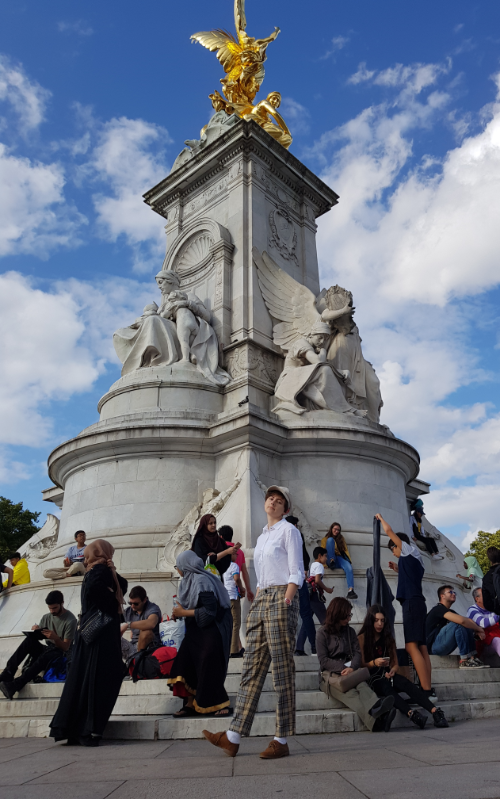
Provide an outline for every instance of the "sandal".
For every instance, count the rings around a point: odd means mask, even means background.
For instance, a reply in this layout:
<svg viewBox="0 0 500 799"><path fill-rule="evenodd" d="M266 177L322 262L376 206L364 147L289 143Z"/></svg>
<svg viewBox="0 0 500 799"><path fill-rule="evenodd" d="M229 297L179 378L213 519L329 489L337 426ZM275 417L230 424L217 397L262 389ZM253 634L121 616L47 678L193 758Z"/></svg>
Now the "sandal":
<svg viewBox="0 0 500 799"><path fill-rule="evenodd" d="M233 715L233 708L229 707L227 708L223 708L217 711L205 714L197 714L199 715L203 715L203 717L227 717Z"/></svg>
<svg viewBox="0 0 500 799"><path fill-rule="evenodd" d="M182 718L195 716L199 715L194 707L190 707L186 705L177 712L171 715L175 718Z"/></svg>

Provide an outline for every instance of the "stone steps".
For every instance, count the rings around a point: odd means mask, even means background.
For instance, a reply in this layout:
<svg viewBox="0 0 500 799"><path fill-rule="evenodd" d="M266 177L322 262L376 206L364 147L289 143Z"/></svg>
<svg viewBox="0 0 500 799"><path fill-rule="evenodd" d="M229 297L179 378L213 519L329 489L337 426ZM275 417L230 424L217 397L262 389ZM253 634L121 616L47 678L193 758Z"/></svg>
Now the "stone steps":
<svg viewBox="0 0 500 799"><path fill-rule="evenodd" d="M170 715L180 706L180 700L173 697L166 683L162 680L133 683L125 680L106 731L106 737L113 739L171 739L200 738L205 727L215 731L227 729L227 718L203 718L175 719ZM444 658L432 657L433 679L439 702L450 721L472 718L500 717L500 667L470 672L458 669L458 657L451 656ZM315 656L296 658L297 714L297 734L314 734L357 731L364 728L357 716L339 703L328 699L318 688L318 662ZM63 688L62 684L41 684L28 684L14 701L0 700L0 737L46 737ZM270 673L266 678L251 736L274 736L276 699ZM242 664L241 659L232 659L229 664L226 686L233 706L239 684ZM399 713L393 726L404 727L413 725Z"/></svg>

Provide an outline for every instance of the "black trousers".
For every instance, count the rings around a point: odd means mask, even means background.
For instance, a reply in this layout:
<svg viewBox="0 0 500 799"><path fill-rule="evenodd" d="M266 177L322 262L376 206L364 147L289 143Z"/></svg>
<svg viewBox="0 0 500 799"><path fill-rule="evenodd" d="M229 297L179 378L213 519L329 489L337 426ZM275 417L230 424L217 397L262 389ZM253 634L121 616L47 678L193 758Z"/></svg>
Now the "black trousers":
<svg viewBox="0 0 500 799"><path fill-rule="evenodd" d="M51 662L64 654L64 652L54 645L45 645L28 635L8 661L5 669L1 676L3 681L12 682L16 691L20 690L29 682L41 672L47 670ZM28 655L34 658L33 663L26 669L20 677L13 679L18 668Z"/></svg>
<svg viewBox="0 0 500 799"><path fill-rule="evenodd" d="M413 534L416 539L424 544L428 553L431 555L434 554L438 554L438 548L435 540L432 538L426 536L422 536L420 533L413 531Z"/></svg>
<svg viewBox="0 0 500 799"><path fill-rule="evenodd" d="M394 706L403 713L407 715L412 708L409 703L400 696L400 692L406 693L414 703L430 712L434 709L434 705L430 701L422 689L401 675L396 673L392 681L384 676L369 683L373 691L379 696L394 696Z"/></svg>

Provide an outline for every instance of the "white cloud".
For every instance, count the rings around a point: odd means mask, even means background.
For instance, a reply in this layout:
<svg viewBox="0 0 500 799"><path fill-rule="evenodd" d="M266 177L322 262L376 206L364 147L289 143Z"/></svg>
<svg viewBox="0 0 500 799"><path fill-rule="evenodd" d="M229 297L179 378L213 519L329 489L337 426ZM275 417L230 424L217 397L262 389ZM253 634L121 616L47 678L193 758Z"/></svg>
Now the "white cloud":
<svg viewBox="0 0 500 799"><path fill-rule="evenodd" d="M153 279L146 283L120 278L110 278L93 285L73 279L54 283L48 291L39 289L34 283L18 273L10 272L0 276L0 337L2 344L0 355L0 444L5 446L0 453L0 469L10 474L12 482L29 477L29 469L22 464L10 461L5 445L22 445L32 447L44 447L57 441L50 400L67 400L76 394L90 390L99 375L105 371L107 364L120 365L112 347L112 332L131 323L158 292Z"/></svg>
<svg viewBox="0 0 500 799"><path fill-rule="evenodd" d="M349 42L351 38L340 35L332 38L330 47L325 54L321 56L320 60L325 60L331 57L336 53L343 49Z"/></svg>
<svg viewBox="0 0 500 799"><path fill-rule="evenodd" d="M171 141L167 131L159 126L137 119L120 118L111 120L102 127L97 144L86 168L87 174L111 187L111 196L103 192L94 194L94 203L102 236L111 241L117 241L122 235L134 251L135 266L138 271L145 271L150 268L150 259L160 257L165 250L164 221L142 202L141 195L168 174L163 151L166 145Z"/></svg>
<svg viewBox="0 0 500 799"><path fill-rule="evenodd" d="M5 448L0 448L0 483L8 485L15 484L23 480L30 479L31 475L30 472L24 463L10 459L8 452Z"/></svg>
<svg viewBox="0 0 500 799"><path fill-rule="evenodd" d="M64 33L75 33L80 36L85 36L83 37L91 36L94 32L92 28L88 23L81 19L80 20L69 22L71 21L59 21L57 25L59 32Z"/></svg>
<svg viewBox="0 0 500 799"><path fill-rule="evenodd" d="M439 82L448 73L449 65L417 65L374 72L361 65L354 83L371 82L387 87L388 99L370 107L338 129L325 133L309 153L324 163L323 177L340 195L340 205L319 221L319 251L323 286L338 282L353 291L366 356L374 363L381 379L384 404L382 419L397 434L418 448L423 458L421 476L435 485L426 503L431 520L440 527L463 523L463 531L500 527L500 415L493 405L483 402L455 407L452 394L473 382L492 380L474 343L473 323L482 316L482 293L500 284L500 229L496 211L500 185L500 98L476 114L474 133L436 162L436 156L415 159L413 141L419 130L431 130L449 115L452 95L439 89ZM450 488L453 480L466 484Z"/></svg>
<svg viewBox="0 0 500 799"><path fill-rule="evenodd" d="M74 246L80 243L78 237L78 229L87 220L66 202L63 191L65 181L64 170L59 163L46 164L15 156L0 142L0 182L2 189L0 196L0 256L28 253L44 257L54 248L62 246Z"/></svg>
<svg viewBox="0 0 500 799"><path fill-rule="evenodd" d="M280 112L291 131L292 135L297 135L309 133L309 112L303 105L291 98L285 97L282 101Z"/></svg>
<svg viewBox="0 0 500 799"><path fill-rule="evenodd" d="M0 101L6 102L15 113L20 124L20 133L26 133L38 127L44 119L47 102L50 97L50 92L42 87L36 82L28 78L21 66L13 64L9 58L0 54Z"/></svg>

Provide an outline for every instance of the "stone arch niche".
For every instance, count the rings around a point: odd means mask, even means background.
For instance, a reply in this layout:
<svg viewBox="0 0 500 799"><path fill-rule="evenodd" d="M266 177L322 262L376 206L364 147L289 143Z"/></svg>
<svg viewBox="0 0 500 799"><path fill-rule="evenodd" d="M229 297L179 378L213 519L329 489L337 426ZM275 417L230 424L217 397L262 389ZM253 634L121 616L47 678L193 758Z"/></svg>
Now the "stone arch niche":
<svg viewBox="0 0 500 799"><path fill-rule="evenodd" d="M163 269L175 271L180 279L180 286L182 290L194 292L204 303L212 315L212 323L222 348L230 343L231 323L231 277L232 257L234 248L229 231L217 222L208 218L198 218L186 227L167 250L163 264Z"/></svg>

